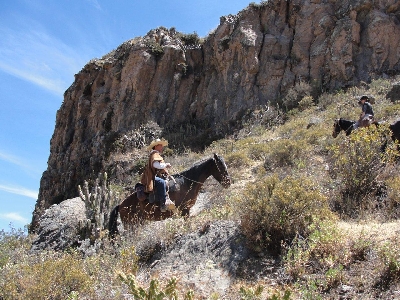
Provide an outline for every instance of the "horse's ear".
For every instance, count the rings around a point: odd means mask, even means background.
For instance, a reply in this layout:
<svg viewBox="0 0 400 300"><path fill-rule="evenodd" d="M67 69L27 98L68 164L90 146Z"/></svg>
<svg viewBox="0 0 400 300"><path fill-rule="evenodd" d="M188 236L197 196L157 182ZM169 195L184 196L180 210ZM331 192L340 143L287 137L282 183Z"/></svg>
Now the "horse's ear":
<svg viewBox="0 0 400 300"><path fill-rule="evenodd" d="M214 154L214 159L217 160L218 158L218 156L215 152Z"/></svg>

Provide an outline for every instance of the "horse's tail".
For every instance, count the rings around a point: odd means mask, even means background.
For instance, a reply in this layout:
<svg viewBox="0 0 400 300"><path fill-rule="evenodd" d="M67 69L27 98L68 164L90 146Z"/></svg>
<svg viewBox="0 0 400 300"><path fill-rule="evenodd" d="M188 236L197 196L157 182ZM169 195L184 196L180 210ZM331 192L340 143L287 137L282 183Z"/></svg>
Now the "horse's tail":
<svg viewBox="0 0 400 300"><path fill-rule="evenodd" d="M109 236L110 238L114 238L119 232L118 231L118 227L117 222L119 210L119 205L118 205L114 207L114 208L110 213L108 228L109 230Z"/></svg>

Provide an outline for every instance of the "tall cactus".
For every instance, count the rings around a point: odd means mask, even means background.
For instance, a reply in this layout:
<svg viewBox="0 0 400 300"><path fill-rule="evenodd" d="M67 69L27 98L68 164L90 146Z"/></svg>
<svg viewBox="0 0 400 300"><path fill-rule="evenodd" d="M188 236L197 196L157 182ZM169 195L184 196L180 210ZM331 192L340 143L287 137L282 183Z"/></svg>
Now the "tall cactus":
<svg viewBox="0 0 400 300"><path fill-rule="evenodd" d="M80 198L85 202L87 222L81 225L81 230L84 237L82 238L89 238L92 240L98 239L100 236L102 231L108 228L109 216L111 211L119 202L119 197L118 193L114 193L108 185L107 187L107 173L99 173L98 177L95 181L90 193L89 190L89 183L84 180L83 190L79 184L78 189Z"/></svg>

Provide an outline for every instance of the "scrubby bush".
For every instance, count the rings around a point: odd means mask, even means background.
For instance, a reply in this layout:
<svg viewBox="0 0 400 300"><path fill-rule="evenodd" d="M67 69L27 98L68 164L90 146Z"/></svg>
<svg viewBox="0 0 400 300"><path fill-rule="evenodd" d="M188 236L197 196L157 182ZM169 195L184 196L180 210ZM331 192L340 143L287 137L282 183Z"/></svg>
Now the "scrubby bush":
<svg viewBox="0 0 400 300"><path fill-rule="evenodd" d="M119 279L129 287L130 291L133 296L135 300L152 300L171 299L178 300L177 281L177 277L172 277L168 282L164 289L160 288L160 284L158 279L152 279L147 290L139 285L134 275L130 274L125 274L122 272L118 274ZM183 300L190 300L194 299L194 295L193 291L189 290L184 296Z"/></svg>
<svg viewBox="0 0 400 300"><path fill-rule="evenodd" d="M388 217L399 217L400 215L400 176L395 176L387 179L385 182L387 188L386 211Z"/></svg>
<svg viewBox="0 0 400 300"><path fill-rule="evenodd" d="M90 275L86 273L75 253L53 254L51 259L47 258L42 254L36 261L27 261L16 264L7 264L2 270L2 276L0 280L0 294L3 299L64 299L73 292L90 294L92 292Z"/></svg>
<svg viewBox="0 0 400 300"><path fill-rule="evenodd" d="M333 285L333 278L334 270L338 270L350 263L351 259L351 254L349 249L345 247L346 243L345 236L338 230L336 222L329 220L322 221L318 220L310 225L308 229L310 233L307 237L297 236L289 246L285 248L284 265L286 271L292 278L297 279L306 274L315 272L318 270L322 270L331 277L327 280Z"/></svg>
<svg viewBox="0 0 400 300"><path fill-rule="evenodd" d="M25 250L29 249L31 245L30 243L30 239L28 239L24 231L20 229L18 230L11 228L11 232L7 232L4 230L0 230L0 268L4 267L8 262L12 261L16 254L15 251Z"/></svg>
<svg viewBox="0 0 400 300"><path fill-rule="evenodd" d="M145 46L149 48L149 52L155 56L157 58L163 55L164 54L164 50L162 46L158 43L154 41L148 41Z"/></svg>
<svg viewBox="0 0 400 300"><path fill-rule="evenodd" d="M314 105L314 101L312 97L310 96L305 96L300 100L298 104L301 111L312 107Z"/></svg>
<svg viewBox="0 0 400 300"><path fill-rule="evenodd" d="M265 160L269 151L270 146L266 143L256 143L249 146L248 153L249 157L254 160Z"/></svg>
<svg viewBox="0 0 400 300"><path fill-rule="evenodd" d="M291 88L288 91L282 101L283 106L285 107L287 111L294 109L299 107L299 102L305 97L310 96L312 88L311 88L310 84L307 83L302 81Z"/></svg>
<svg viewBox="0 0 400 300"><path fill-rule="evenodd" d="M359 215L361 211L369 210L373 204L373 192L377 185L377 178L385 165L391 161L393 152L390 143L389 132L387 126L381 126L378 128L374 126L366 128L360 128L347 138L336 144L331 147L331 152L333 160L332 172L339 178L338 200L335 204L336 209L346 216L355 217ZM386 148L382 147L386 144Z"/></svg>
<svg viewBox="0 0 400 300"><path fill-rule="evenodd" d="M138 270L138 258L135 253L135 248L128 241L117 248L104 241L100 249L94 252L86 251L81 247L77 250L70 250L63 252L48 251L30 252L31 241L30 237L13 230L9 233L3 234L0 243L0 251L4 264L0 268L0 299L125 299L121 296L123 289L115 275L119 271L134 273Z"/></svg>
<svg viewBox="0 0 400 300"><path fill-rule="evenodd" d="M280 167L284 167L288 166L293 167L300 165L301 161L306 158L308 154L307 149L307 145L304 140L282 139L278 139L280 140L275 140L268 143L269 149L267 156L265 160L264 165L266 169L271 169Z"/></svg>
<svg viewBox="0 0 400 300"><path fill-rule="evenodd" d="M246 300L254 300L261 299L262 293L264 289L264 287L260 285L255 288L249 287L250 288L245 287L241 287L240 290L241 299Z"/></svg>
<svg viewBox="0 0 400 300"><path fill-rule="evenodd" d="M320 218L331 218L332 216L328 208L326 197L319 191L317 186L309 179L304 177L295 178L290 176L280 180L276 174L247 185L243 193L244 197L240 200L241 216L241 226L246 237L249 245L256 250L268 249L280 252L282 242L291 242L297 234L306 237L309 235L309 226L314 222L316 215Z"/></svg>
<svg viewBox="0 0 400 300"><path fill-rule="evenodd" d="M389 282L400 279L400 254L399 239L395 238L386 242L378 251L380 259L383 263L382 278L383 280Z"/></svg>
<svg viewBox="0 0 400 300"><path fill-rule="evenodd" d="M245 151L236 151L238 152L233 152L225 156L225 161L228 167L239 168L246 167L250 165L250 160L247 155Z"/></svg>
<svg viewBox="0 0 400 300"><path fill-rule="evenodd" d="M198 45L202 42L201 41L197 33L196 32L192 32L194 33L188 34L181 33L180 32L179 37L185 45L190 46Z"/></svg>

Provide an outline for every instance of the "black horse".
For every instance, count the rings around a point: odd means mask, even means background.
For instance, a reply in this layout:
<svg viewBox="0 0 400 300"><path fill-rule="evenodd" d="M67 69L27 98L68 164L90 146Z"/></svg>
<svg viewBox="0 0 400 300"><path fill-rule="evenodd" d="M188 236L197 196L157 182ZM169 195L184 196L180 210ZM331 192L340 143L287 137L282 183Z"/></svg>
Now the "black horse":
<svg viewBox="0 0 400 300"><path fill-rule="evenodd" d="M357 121L352 121L341 118L340 119L336 119L333 126L333 130L332 134L333 138L336 138L341 131L344 131L346 134L346 136L350 135L354 128L354 126L353 126L356 122Z"/></svg>
<svg viewBox="0 0 400 300"><path fill-rule="evenodd" d="M208 177L212 176L225 188L229 188L231 181L224 159L220 156L214 153L213 157L196 164L189 169L178 174L172 175L176 184L170 189L169 194L170 198L175 204L182 216L188 216L190 209L195 203L198 195L203 184ZM171 217L174 212L169 211L161 212L158 203L150 203L148 199L142 201L138 199L136 192L134 192L113 209L110 214L109 223L109 235L112 237L118 233L117 222L118 213L124 226L133 225L144 220L150 220L154 221L161 220Z"/></svg>
<svg viewBox="0 0 400 300"><path fill-rule="evenodd" d="M339 118L341 119L336 119L334 123L333 128L332 137L336 138L342 130L346 133L346 136L350 135L353 130L354 130L354 126L353 125L357 122ZM400 143L400 120L399 120L394 123L390 125L389 126L389 130L390 128L392 134L391 137L394 142L396 142ZM374 124L375 126L379 126L380 124L379 122L375 121L370 124Z"/></svg>
<svg viewBox="0 0 400 300"><path fill-rule="evenodd" d="M395 142L400 143L400 120L399 120L394 123L390 125L389 126L390 129L392 133L392 140Z"/></svg>

